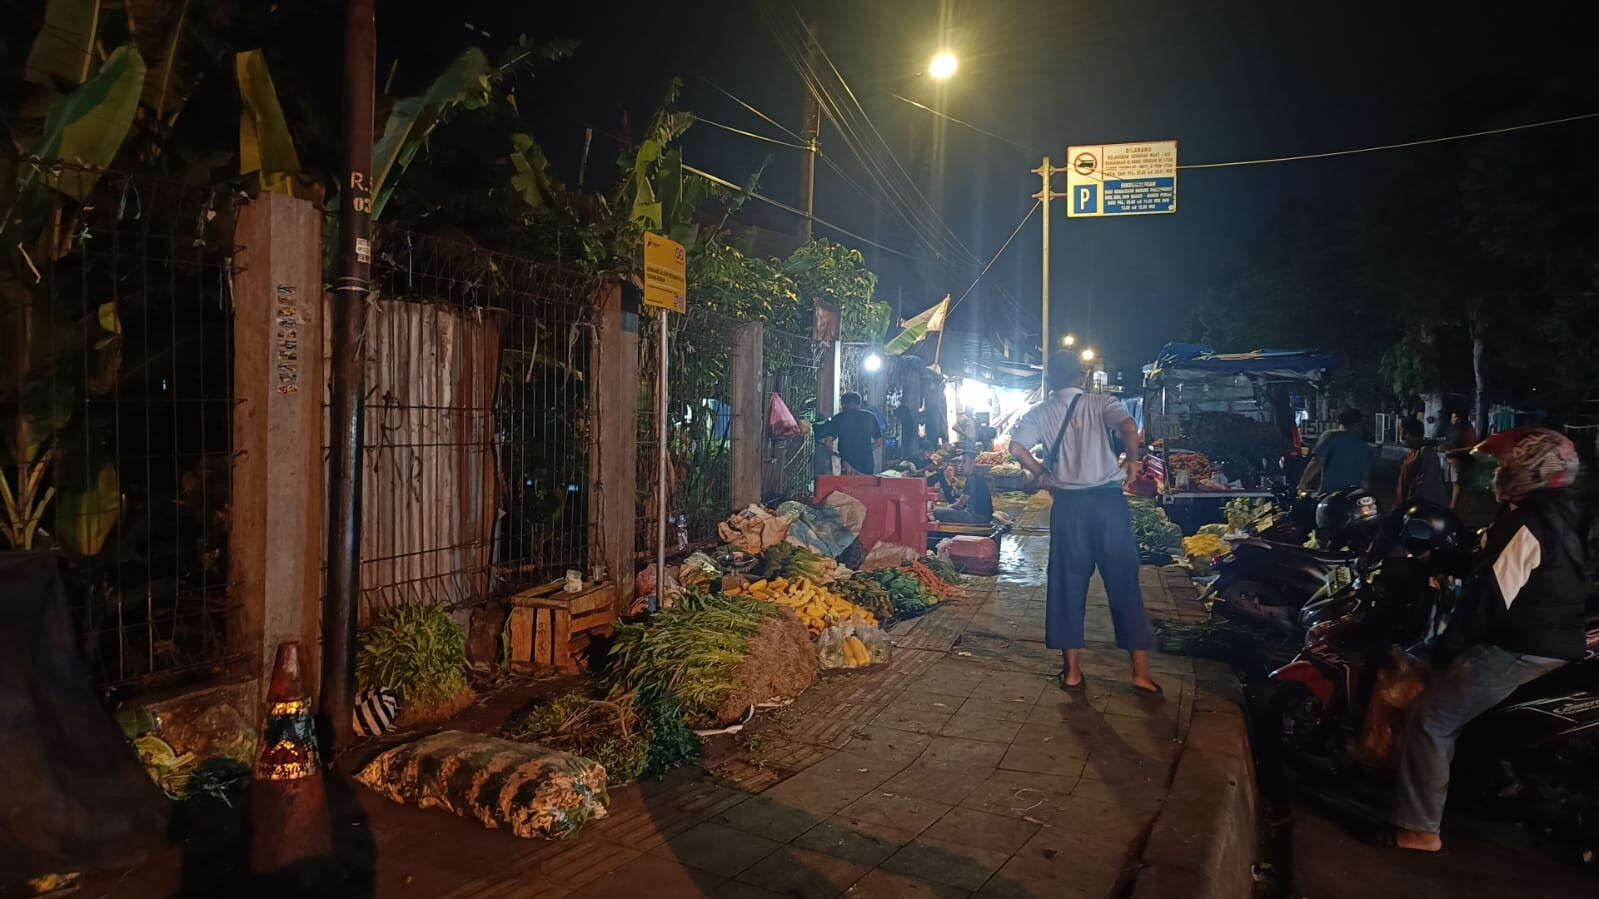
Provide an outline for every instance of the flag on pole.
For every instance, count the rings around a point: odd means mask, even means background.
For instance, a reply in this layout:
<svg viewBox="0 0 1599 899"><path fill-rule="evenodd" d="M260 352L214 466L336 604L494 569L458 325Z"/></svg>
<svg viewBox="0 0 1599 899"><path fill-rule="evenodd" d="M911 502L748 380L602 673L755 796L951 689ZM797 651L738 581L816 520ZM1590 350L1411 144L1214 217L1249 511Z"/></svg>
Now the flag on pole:
<svg viewBox="0 0 1599 899"><path fill-rule="evenodd" d="M903 331L885 345L884 352L891 355L905 352L931 332L939 332L943 330L951 298L947 294L942 301L912 318L902 322Z"/></svg>

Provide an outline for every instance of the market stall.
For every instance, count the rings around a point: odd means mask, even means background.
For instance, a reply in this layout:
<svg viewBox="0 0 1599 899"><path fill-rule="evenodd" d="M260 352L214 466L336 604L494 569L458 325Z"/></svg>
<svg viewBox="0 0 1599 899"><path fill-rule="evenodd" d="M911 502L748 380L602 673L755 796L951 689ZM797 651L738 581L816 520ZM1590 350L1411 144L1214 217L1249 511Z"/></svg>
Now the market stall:
<svg viewBox="0 0 1599 899"><path fill-rule="evenodd" d="M1269 350L1224 354L1196 345L1169 344L1145 371L1143 409L1146 441L1160 465L1159 498L1172 518L1191 532L1193 523L1218 520L1221 505L1240 498L1269 498L1295 481L1306 442L1323 428L1327 415L1324 385L1327 373L1340 364L1336 356L1301 350Z"/></svg>

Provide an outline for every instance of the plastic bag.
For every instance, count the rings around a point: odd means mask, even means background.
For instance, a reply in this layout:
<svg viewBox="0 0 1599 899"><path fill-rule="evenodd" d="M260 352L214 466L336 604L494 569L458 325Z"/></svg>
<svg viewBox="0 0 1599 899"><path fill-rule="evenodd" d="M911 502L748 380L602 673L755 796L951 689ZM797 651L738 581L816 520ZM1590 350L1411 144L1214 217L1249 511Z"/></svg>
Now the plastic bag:
<svg viewBox="0 0 1599 899"><path fill-rule="evenodd" d="M705 553L697 552L687 557L679 569L679 580L685 588L707 588L722 573L714 561Z"/></svg>
<svg viewBox="0 0 1599 899"><path fill-rule="evenodd" d="M896 567L920 558L921 553L903 545L886 542L879 542L867 553L860 566L862 570Z"/></svg>
<svg viewBox="0 0 1599 899"><path fill-rule="evenodd" d="M781 439L785 439L801 436L805 432L779 393L774 392L771 397L768 418L768 427L772 436Z"/></svg>
<svg viewBox="0 0 1599 899"><path fill-rule="evenodd" d="M890 660L892 648L887 636L881 629L859 617L853 616L848 620L825 628L817 638L818 660L821 668L825 669L866 667L870 665L885 663Z"/></svg>
<svg viewBox="0 0 1599 899"><path fill-rule="evenodd" d="M1359 742L1360 753L1368 762L1376 764L1393 764L1396 755L1395 731L1402 722L1405 711L1426 687L1432 670L1422 661L1395 646L1391 649L1390 660L1377 674L1366 719Z"/></svg>
<svg viewBox="0 0 1599 899"><path fill-rule="evenodd" d="M746 553L758 554L763 550L784 541L788 533L791 519L774 515L758 504L752 504L744 510L737 512L718 525L718 533L723 541Z"/></svg>

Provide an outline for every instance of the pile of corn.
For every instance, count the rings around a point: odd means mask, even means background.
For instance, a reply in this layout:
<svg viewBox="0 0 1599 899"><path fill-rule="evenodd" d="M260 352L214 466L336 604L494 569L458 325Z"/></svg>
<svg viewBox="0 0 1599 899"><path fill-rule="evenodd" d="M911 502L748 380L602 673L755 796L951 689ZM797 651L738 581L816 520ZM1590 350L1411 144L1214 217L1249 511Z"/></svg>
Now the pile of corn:
<svg viewBox="0 0 1599 899"><path fill-rule="evenodd" d="M1231 547L1220 537L1214 534L1202 533L1182 538L1182 550L1184 555L1189 558L1213 558L1231 553Z"/></svg>
<svg viewBox="0 0 1599 899"><path fill-rule="evenodd" d="M855 618L874 626L877 622L873 614L803 577L779 578L756 581L744 587L735 588L726 592L788 607L792 609L813 635L818 634L828 626Z"/></svg>

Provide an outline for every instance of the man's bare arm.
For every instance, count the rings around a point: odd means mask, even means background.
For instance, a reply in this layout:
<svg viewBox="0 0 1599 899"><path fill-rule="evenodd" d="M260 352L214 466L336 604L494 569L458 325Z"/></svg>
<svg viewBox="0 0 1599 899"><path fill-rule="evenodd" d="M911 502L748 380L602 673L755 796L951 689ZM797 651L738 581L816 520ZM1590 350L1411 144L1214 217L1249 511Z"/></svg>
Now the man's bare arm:
<svg viewBox="0 0 1599 899"><path fill-rule="evenodd" d="M1013 458L1036 479L1041 481L1048 477L1048 473L1044 466L1034 455L1030 448L1024 447L1019 442L1012 441L1009 446L1009 450Z"/></svg>
<svg viewBox="0 0 1599 899"><path fill-rule="evenodd" d="M1141 476L1143 455L1141 438L1136 424L1133 419L1127 418L1119 425L1123 444L1126 448L1126 476L1129 481Z"/></svg>

